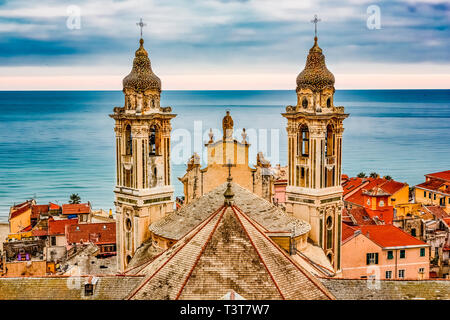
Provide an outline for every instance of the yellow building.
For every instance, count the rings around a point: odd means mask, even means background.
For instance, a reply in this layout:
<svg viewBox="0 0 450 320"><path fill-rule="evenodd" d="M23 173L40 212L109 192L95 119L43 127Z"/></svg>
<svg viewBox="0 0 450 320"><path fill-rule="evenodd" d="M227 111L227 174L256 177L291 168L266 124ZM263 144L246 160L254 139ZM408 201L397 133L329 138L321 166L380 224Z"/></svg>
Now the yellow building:
<svg viewBox="0 0 450 320"><path fill-rule="evenodd" d="M32 199L20 204L14 206L10 208L9 219L9 232L12 234L16 234L21 232L27 227L31 226L32 207L36 204L34 199Z"/></svg>
<svg viewBox="0 0 450 320"><path fill-rule="evenodd" d="M234 122L228 110L223 120L223 139L215 141L212 132L210 132L210 140L205 145L207 148L207 165L204 169L200 167L200 158L196 153L191 157L187 164L187 171L185 175L179 179L183 184L184 188L185 204L189 203L212 190L227 181L229 170L231 170L234 178L234 182L263 198L271 202L273 193L273 177L271 173L270 164L263 156L261 152L257 154L257 162L255 168L249 167L249 149L250 145L246 139L245 128L242 135L243 138L241 142L233 138L233 128Z"/></svg>
<svg viewBox="0 0 450 320"><path fill-rule="evenodd" d="M414 194L415 202L420 203L426 205L434 205L439 206L444 209L448 213L450 213L450 170L444 171L425 175L426 179L424 183L419 184L415 186Z"/></svg>

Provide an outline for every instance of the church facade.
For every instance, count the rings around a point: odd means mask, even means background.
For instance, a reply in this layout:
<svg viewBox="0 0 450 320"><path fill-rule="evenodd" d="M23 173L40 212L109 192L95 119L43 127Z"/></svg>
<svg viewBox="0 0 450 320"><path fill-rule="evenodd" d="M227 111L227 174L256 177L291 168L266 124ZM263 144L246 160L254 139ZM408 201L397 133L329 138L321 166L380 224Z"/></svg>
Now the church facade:
<svg viewBox="0 0 450 320"><path fill-rule="evenodd" d="M333 266L335 273L341 269L341 219L343 206L341 180L341 173L343 121L349 115L344 113L344 107L334 105L334 76L327 68L322 50L318 45L316 36L312 47L309 52L304 70L297 76L297 105L286 107L286 112L282 114L287 120L288 148L288 185L286 189L286 212L311 224L311 230L309 236L313 243L321 247Z"/></svg>
<svg viewBox="0 0 450 320"><path fill-rule="evenodd" d="M184 204L188 204L214 189L225 182L230 170L232 170L234 181L241 186L263 198L271 202L273 197L273 184L274 180L270 166L270 162L264 159L262 152L258 153L256 161L256 166L253 168L249 166L249 149L250 145L247 140L247 136L244 128L242 134L242 142L233 138L234 128L234 122L228 110L222 122L223 135L222 139L215 141L211 130L209 135L210 139L205 145L207 149L207 166L201 169L200 162L200 157L195 153L188 161L185 175L178 179L183 183L184 191Z"/></svg>
<svg viewBox="0 0 450 320"><path fill-rule="evenodd" d="M171 112L171 107L160 107L161 81L153 72L148 54L143 45L144 41L141 37L140 46L136 52L131 72L123 80L124 107L114 107L114 113L110 116L115 120L116 146L116 186L114 190L116 213L118 265L120 271L125 270L136 250L149 236L149 225L173 210L173 194L174 190L170 182L170 143L171 121L176 115Z"/></svg>

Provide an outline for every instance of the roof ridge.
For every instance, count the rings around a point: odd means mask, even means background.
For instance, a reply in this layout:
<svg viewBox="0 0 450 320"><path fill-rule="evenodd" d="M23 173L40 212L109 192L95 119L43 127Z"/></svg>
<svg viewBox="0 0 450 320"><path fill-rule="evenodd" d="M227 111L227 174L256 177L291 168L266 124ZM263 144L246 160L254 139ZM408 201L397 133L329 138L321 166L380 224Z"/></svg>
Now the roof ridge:
<svg viewBox="0 0 450 320"><path fill-rule="evenodd" d="M215 225L213 229L209 235L207 239L203 245L196 259L184 281L176 297L175 296L175 300L178 300L190 277L193 271L197 265L206 247L210 241L218 226L223 217L224 214L227 209L227 207L223 206L223 209L220 216Z"/></svg>
<svg viewBox="0 0 450 320"><path fill-rule="evenodd" d="M143 287L146 284L174 257L181 249L185 247L186 244L190 242L195 235L214 218L220 211L224 206L222 205L219 209L208 217L202 224L198 225L196 225L198 226L189 232L193 233L185 242L181 244L179 248L177 248L175 252L168 257L168 259L151 274L148 278L143 281L139 287L126 297L127 300L131 300ZM163 253L168 251L167 250L163 252ZM190 234L185 235L186 236Z"/></svg>
<svg viewBox="0 0 450 320"><path fill-rule="evenodd" d="M246 234L251 244L255 250L264 266L269 275L276 287L283 300L287 300L286 299L280 289L279 286L271 272L265 262L263 258L258 249L254 243L253 240L243 224L239 217L234 208L234 206L230 206L233 212L238 220L242 228ZM253 227L259 231L261 231L255 226Z"/></svg>
<svg viewBox="0 0 450 320"><path fill-rule="evenodd" d="M327 292L318 284L319 282L317 279L311 278L309 274L292 259L286 252L282 249L269 237L255 226L253 222L246 214L242 212L242 216L261 233L261 234L273 244L275 248L283 254L297 269L301 272L320 290L328 297L332 299L336 299L332 296L329 295L331 294Z"/></svg>

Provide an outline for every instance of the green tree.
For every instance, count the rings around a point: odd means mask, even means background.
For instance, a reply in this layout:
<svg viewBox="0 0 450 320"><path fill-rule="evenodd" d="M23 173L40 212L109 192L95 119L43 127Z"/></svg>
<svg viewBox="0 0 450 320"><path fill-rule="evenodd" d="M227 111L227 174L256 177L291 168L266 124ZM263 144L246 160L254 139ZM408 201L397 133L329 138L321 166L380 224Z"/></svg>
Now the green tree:
<svg viewBox="0 0 450 320"><path fill-rule="evenodd" d="M69 204L77 204L81 203L81 199L79 195L77 194L71 194L70 197Z"/></svg>
<svg viewBox="0 0 450 320"><path fill-rule="evenodd" d="M379 176L379 174L375 172L371 172L369 176L371 178L378 178Z"/></svg>
<svg viewBox="0 0 450 320"><path fill-rule="evenodd" d="M357 176L359 178L366 178L367 177L365 173L364 172L360 172Z"/></svg>
<svg viewBox="0 0 450 320"><path fill-rule="evenodd" d="M383 177L384 179L388 180L392 180L392 177L388 175L387 175Z"/></svg>

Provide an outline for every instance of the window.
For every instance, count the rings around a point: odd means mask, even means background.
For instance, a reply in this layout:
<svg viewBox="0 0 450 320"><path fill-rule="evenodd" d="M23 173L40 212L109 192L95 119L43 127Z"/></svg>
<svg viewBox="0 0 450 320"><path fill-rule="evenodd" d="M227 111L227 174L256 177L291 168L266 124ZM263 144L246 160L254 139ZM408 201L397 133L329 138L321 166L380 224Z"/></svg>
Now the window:
<svg viewBox="0 0 450 320"><path fill-rule="evenodd" d="M94 288L93 284L85 284L85 296L92 296L93 294Z"/></svg>
<svg viewBox="0 0 450 320"><path fill-rule="evenodd" d="M399 270L398 278L399 277L400 278L404 278L405 276L405 271L406 270L403 269Z"/></svg>
<svg viewBox="0 0 450 320"><path fill-rule="evenodd" d="M56 238L57 237L53 236L51 238L51 244L52 246L56 246Z"/></svg>
<svg viewBox="0 0 450 320"><path fill-rule="evenodd" d="M304 99L303 97L302 104L303 108L307 108L308 106L308 101L306 97Z"/></svg>
<svg viewBox="0 0 450 320"><path fill-rule="evenodd" d="M387 279L391 279L392 277L392 271L386 271L385 276L386 274L385 278Z"/></svg>
<svg viewBox="0 0 450 320"><path fill-rule="evenodd" d="M327 101L327 107L330 108L331 106L331 98L328 98Z"/></svg>
<svg viewBox="0 0 450 320"><path fill-rule="evenodd" d="M411 235L414 237L416 237L416 230L417 229L413 228L411 230Z"/></svg>
<svg viewBox="0 0 450 320"><path fill-rule="evenodd" d="M436 194L434 194L434 200L436 200Z"/></svg>
<svg viewBox="0 0 450 320"><path fill-rule="evenodd" d="M431 195L432 195L430 191L429 193L428 196L429 194L429 199L431 199Z"/></svg>
<svg viewBox="0 0 450 320"><path fill-rule="evenodd" d="M394 255L393 257L393 252L392 250L388 251L387 256L387 258L388 260L393 259Z"/></svg>
<svg viewBox="0 0 450 320"><path fill-rule="evenodd" d="M406 255L405 250L400 250L400 257L401 259L406 257Z"/></svg>
<svg viewBox="0 0 450 320"><path fill-rule="evenodd" d="M384 201L382 200L380 200L379 205L381 207L385 206L384 205Z"/></svg>
<svg viewBox="0 0 450 320"><path fill-rule="evenodd" d="M425 256L426 252L425 253L425 248L420 248L420 256L423 257Z"/></svg>
<svg viewBox="0 0 450 320"><path fill-rule="evenodd" d="M326 137L325 154L326 156L330 156L334 155L334 137L332 124L327 126Z"/></svg>
<svg viewBox="0 0 450 320"><path fill-rule="evenodd" d="M159 133L156 126L155 125L151 127L150 126L149 143L149 154L150 156L155 155L159 155Z"/></svg>
<svg viewBox="0 0 450 320"><path fill-rule="evenodd" d="M426 191L424 191L424 197L426 197Z"/></svg>
<svg viewBox="0 0 450 320"><path fill-rule="evenodd" d="M366 264L369 265L374 264L378 264L378 253L367 253L366 256Z"/></svg>
<svg viewBox="0 0 450 320"><path fill-rule="evenodd" d="M301 148L300 153L301 155L306 157L309 156L309 131L307 126L305 125L303 126L302 126L300 130L301 134L301 141L298 143L301 143Z"/></svg>
<svg viewBox="0 0 450 320"><path fill-rule="evenodd" d="M423 269L425 268L419 268L419 273L422 274L423 274L425 270Z"/></svg>
<svg viewBox="0 0 450 320"><path fill-rule="evenodd" d="M127 125L125 130L125 134L126 150L126 155L131 155L132 153L132 139L131 126L129 125Z"/></svg>

